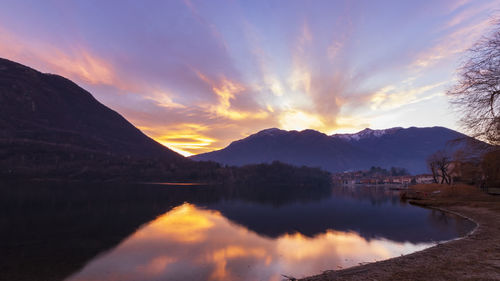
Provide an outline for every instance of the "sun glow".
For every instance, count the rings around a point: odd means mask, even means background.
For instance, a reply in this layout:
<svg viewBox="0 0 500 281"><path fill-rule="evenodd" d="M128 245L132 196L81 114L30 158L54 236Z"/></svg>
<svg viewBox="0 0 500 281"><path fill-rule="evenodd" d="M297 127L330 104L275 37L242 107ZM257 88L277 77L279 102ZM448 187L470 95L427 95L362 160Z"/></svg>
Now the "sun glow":
<svg viewBox="0 0 500 281"><path fill-rule="evenodd" d="M200 124L190 123L181 123L171 127L156 128L145 126L138 126L138 128L161 144L182 155L187 157L192 155L219 149L216 139L206 136L205 133L207 127Z"/></svg>
<svg viewBox="0 0 500 281"><path fill-rule="evenodd" d="M214 139L206 138L198 136L188 135L175 135L171 136L163 136L155 140L182 155L187 157L204 150L212 150L211 144L216 141ZM176 141L176 139L180 139L182 138L189 139L182 141Z"/></svg>
<svg viewBox="0 0 500 281"><path fill-rule="evenodd" d="M312 129L316 129L323 128L324 124L318 116L301 111L297 110L291 110L285 112L281 115L279 119L281 127L286 130L297 130Z"/></svg>

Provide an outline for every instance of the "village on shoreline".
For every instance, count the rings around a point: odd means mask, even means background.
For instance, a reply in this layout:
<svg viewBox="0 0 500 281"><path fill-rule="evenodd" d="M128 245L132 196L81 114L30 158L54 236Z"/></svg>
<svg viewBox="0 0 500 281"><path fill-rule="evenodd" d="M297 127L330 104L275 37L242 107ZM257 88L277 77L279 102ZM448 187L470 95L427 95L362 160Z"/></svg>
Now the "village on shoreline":
<svg viewBox="0 0 500 281"><path fill-rule="evenodd" d="M435 183L435 180L432 174L409 175L404 169L398 169L403 172L392 173L384 169L377 167L373 167L369 170L346 172L332 174L332 182L336 185L385 185L408 186L416 184L426 184Z"/></svg>
<svg viewBox="0 0 500 281"><path fill-rule="evenodd" d="M406 186L418 184L427 184L434 183L434 179L432 175L427 174L400 176L364 176L359 172L354 172L356 173L338 174L332 175L332 179L334 184L341 185L389 185Z"/></svg>

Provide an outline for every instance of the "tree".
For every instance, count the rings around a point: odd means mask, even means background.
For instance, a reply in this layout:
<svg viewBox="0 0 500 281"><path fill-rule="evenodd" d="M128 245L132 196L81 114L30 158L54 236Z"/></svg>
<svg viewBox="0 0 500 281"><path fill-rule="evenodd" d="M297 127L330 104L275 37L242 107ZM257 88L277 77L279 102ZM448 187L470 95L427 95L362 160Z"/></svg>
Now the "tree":
<svg viewBox="0 0 500 281"><path fill-rule="evenodd" d="M467 52L466 60L458 71L458 77L457 84L448 91L452 103L462 114L461 122L464 128L473 136L477 138L482 139L494 145L500 145L500 20L494 24L490 33L485 36L471 48Z"/></svg>
<svg viewBox="0 0 500 281"><path fill-rule="evenodd" d="M483 157L482 165L482 169L484 173L484 185L487 187L500 187L500 150L494 150L486 153Z"/></svg>
<svg viewBox="0 0 500 281"><path fill-rule="evenodd" d="M430 158L428 158L427 161L428 166L431 171L433 178L434 183L439 183L438 174L438 170L436 162Z"/></svg>
<svg viewBox="0 0 500 281"><path fill-rule="evenodd" d="M432 173L435 183L439 183L441 184L445 183L447 184L451 184L451 176L450 172L451 158L449 154L444 151L438 151L428 157L427 163Z"/></svg>
<svg viewBox="0 0 500 281"><path fill-rule="evenodd" d="M483 160L481 155L477 155L477 151L475 151L475 147L466 146L462 149L458 149L453 153L454 167L453 166L454 181L459 181L463 183L472 184L480 184L482 179L483 172L481 168L481 163ZM485 152L484 148L482 151Z"/></svg>

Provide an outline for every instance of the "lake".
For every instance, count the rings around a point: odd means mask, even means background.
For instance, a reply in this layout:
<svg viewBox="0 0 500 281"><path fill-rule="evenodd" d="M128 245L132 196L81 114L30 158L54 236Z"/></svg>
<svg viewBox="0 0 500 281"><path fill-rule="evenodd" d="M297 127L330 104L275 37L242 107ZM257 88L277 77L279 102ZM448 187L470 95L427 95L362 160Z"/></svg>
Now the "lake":
<svg viewBox="0 0 500 281"><path fill-rule="evenodd" d="M398 192L376 187L337 187L304 193L282 192L227 192L227 189L209 186L123 185L96 185L53 183L34 184L18 183L2 188L3 212L0 221L7 231L1 234L2 246L6 254L2 261L3 277L10 278L29 268L24 274L42 276L44 280L225 280L283 280L284 276L302 277L320 273L325 270L345 268L363 263L387 259L427 248L437 243L463 236L474 228L474 223L457 216L434 210L413 206L400 201Z"/></svg>

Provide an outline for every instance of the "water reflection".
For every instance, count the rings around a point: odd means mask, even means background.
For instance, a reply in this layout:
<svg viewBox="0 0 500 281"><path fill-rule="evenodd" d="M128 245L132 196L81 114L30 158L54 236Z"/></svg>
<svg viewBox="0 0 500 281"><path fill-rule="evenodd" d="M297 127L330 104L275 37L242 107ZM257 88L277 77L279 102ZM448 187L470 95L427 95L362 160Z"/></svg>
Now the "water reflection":
<svg viewBox="0 0 500 281"><path fill-rule="evenodd" d="M399 201L398 193L386 189L368 188L326 188L310 189L281 186L264 186L259 188L223 187L179 187L163 185L150 185L31 182L0 183L0 280L34 280L57 281L70 277L76 280L274 280L282 274L300 276L318 273L322 270L355 265L359 262L378 260L420 249L438 240L447 240L464 234L472 228L472 223L441 212L410 206Z"/></svg>
<svg viewBox="0 0 500 281"><path fill-rule="evenodd" d="M426 209L412 206L400 201L398 192L382 188L364 187L339 187L334 189L332 194L313 201L306 201L290 202L278 206L242 198L234 198L201 204L205 207L220 211L226 218L262 235L275 238L284 234L298 232L309 237L314 237L330 229L346 232L355 232L367 240L381 237L392 241L418 243L451 239L455 237L465 235L473 226L471 222L440 211Z"/></svg>
<svg viewBox="0 0 500 281"><path fill-rule="evenodd" d="M63 280L76 271L80 269L97 255L118 245L121 241L135 232L139 227L183 202L187 198L194 200L213 200L213 194L198 191L194 192L187 188L167 189L156 186L62 182L0 182L0 280L33 280L56 281Z"/></svg>
<svg viewBox="0 0 500 281"><path fill-rule="evenodd" d="M330 230L310 238L299 233L284 234L276 238L265 237L244 227L233 223L217 211L200 208L192 204L184 203L144 226L114 249L91 262L82 271L67 279L72 281L111 280L282 280L281 274L300 276L317 273L327 269L352 266L362 262L385 259L429 247L430 243L421 243L417 244L394 242L383 238L367 240L354 232L345 232Z"/></svg>

